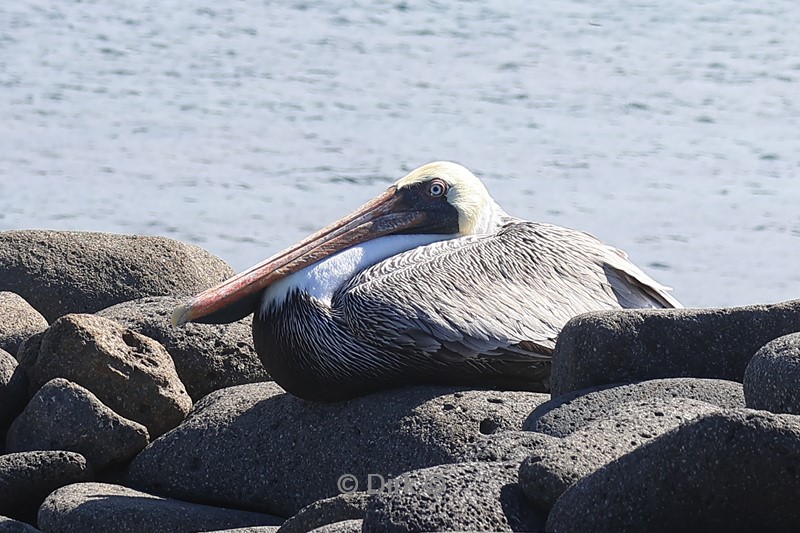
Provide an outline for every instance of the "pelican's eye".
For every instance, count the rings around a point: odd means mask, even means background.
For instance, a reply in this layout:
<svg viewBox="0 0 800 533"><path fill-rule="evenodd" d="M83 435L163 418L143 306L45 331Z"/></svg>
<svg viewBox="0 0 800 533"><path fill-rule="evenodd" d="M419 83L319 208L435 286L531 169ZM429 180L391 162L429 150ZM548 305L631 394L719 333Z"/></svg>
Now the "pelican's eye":
<svg viewBox="0 0 800 533"><path fill-rule="evenodd" d="M428 194L434 198L443 196L447 192L448 186L443 180L437 178L432 180L428 186Z"/></svg>

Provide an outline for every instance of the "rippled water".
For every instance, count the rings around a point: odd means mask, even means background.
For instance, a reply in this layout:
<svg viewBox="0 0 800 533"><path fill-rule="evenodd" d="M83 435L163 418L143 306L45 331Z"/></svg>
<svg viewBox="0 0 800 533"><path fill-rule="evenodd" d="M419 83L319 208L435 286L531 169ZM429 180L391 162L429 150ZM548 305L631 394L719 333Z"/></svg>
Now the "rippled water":
<svg viewBox="0 0 800 533"><path fill-rule="evenodd" d="M352 209L419 164L438 159L458 160L483 177L493 195L511 214L583 229L623 249L688 305L732 305L800 298L800 31L800 12L795 1L636 2L542 1L440 2L360 1L343 8L330 1L267 2L27 0L0 5L0 228L54 228L165 235L202 245L241 270Z"/></svg>

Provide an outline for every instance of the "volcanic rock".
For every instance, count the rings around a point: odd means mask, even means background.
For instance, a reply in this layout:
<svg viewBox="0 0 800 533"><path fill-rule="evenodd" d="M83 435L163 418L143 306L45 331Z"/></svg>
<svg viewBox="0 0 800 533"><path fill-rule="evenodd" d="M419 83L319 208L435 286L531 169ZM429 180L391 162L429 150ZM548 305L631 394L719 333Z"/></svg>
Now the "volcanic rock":
<svg viewBox="0 0 800 533"><path fill-rule="evenodd" d="M735 532L800 530L800 508L797 504L797 496L800 492L800 417L793 415L777 415L763 411L738 409L717 412L685 424L653 440L612 462L576 483L558 499L548 518L547 530L558 532L582 531L623 533L629 531L667 532L682 531L718 531Z"/></svg>
<svg viewBox="0 0 800 533"><path fill-rule="evenodd" d="M162 498L121 486L102 483L78 483L58 489L48 496L38 511L38 524L46 533L104 533L110 531L121 533L150 533L158 531L187 532L221 530L246 526L278 526L283 520L264 514L214 507Z"/></svg>
<svg viewBox="0 0 800 533"><path fill-rule="evenodd" d="M295 515L282 524L278 533L303 533L332 524L351 520L361 522L366 511L367 504L372 495L362 491L357 492L346 492L330 498L319 500L303 508Z"/></svg>
<svg viewBox="0 0 800 533"><path fill-rule="evenodd" d="M412 469L464 460L472 451L472 443L486 431L519 430L524 418L546 395L532 393L467 390L450 387L416 387L386 391L334 404L308 402L287 394L274 382L235 386L212 393L199 402L187 420L177 428L152 443L133 460L130 469L131 480L148 490L182 499L206 499L232 506L289 517L311 502L337 495L343 475L363 489L367 488L371 473L387 479Z"/></svg>
<svg viewBox="0 0 800 533"><path fill-rule="evenodd" d="M560 396L538 406L523 424L523 430L540 432L557 437L564 437L588 424L606 417L621 404L629 402L654 398L670 399L675 398L686 398L705 402L723 408L738 408L746 406L741 383L723 380L695 378L667 378L620 385L607 385L585 389Z"/></svg>
<svg viewBox="0 0 800 533"><path fill-rule="evenodd" d="M92 471L85 459L80 454L64 451L33 451L0 455L0 514L18 519L29 520L46 496L56 489L66 485L91 479Z"/></svg>
<svg viewBox="0 0 800 533"><path fill-rule="evenodd" d="M652 398L623 404L606 416L591 423L561 439L553 439L523 461L519 473L519 482L528 499L541 509L548 511L561 494L577 481L643 444L689 420L720 410L711 404L683 398L664 399Z"/></svg>
<svg viewBox="0 0 800 533"><path fill-rule="evenodd" d="M554 355L550 383L553 396L598 385L674 377L698 377L722 379L741 382L748 362L762 346L774 339L796 331L800 328L800 300L777 304L728 308L651 310L625 310L588 313L571 319L560 332Z"/></svg>
<svg viewBox="0 0 800 533"><path fill-rule="evenodd" d="M29 389L31 393L52 379L61 377L80 385L94 393L100 401L122 416L145 425L153 438L180 424L191 408L192 402L177 375L171 357L158 342L130 330L111 320L91 315L72 314L60 318L44 333L29 339L21 346L22 358L30 382Z"/></svg>
<svg viewBox="0 0 800 533"><path fill-rule="evenodd" d="M41 450L67 450L79 453L89 461L95 471L101 470L112 464L124 461L131 458L149 443L147 429L142 425L122 417L103 404L88 390L65 379L57 378L47 383L36 393L23 412L10 426L6 439L6 449L10 452Z"/></svg>
<svg viewBox="0 0 800 533"><path fill-rule="evenodd" d="M444 465L409 472L397 478L385 493L379 494L368 503L363 525L363 532L402 532L472 530L479 531L537 531L543 528L546 515L535 510L525 498L517 482L517 471L520 465L516 462L484 463L479 462Z"/></svg>
<svg viewBox="0 0 800 533"><path fill-rule="evenodd" d="M777 339L767 344L758 351L747 366L744 378L744 391L748 408L766 410L776 413L800 414L800 333L794 333Z"/></svg>
<svg viewBox="0 0 800 533"><path fill-rule="evenodd" d="M42 533L40 530L24 522L21 522L4 516L0 516L0 533Z"/></svg>
<svg viewBox="0 0 800 533"><path fill-rule="evenodd" d="M192 399L196 401L212 391L231 386L262 381L269 381L270 377L254 350L251 330L252 316L230 324L201 324L189 323L179 328L171 327L171 314L173 309L185 300L178 298L166 296L162 297L150 297L122 303L100 311L96 314L116 321L132 330L158 341L166 348L173 360L178 374Z"/></svg>
<svg viewBox="0 0 800 533"><path fill-rule="evenodd" d="M190 296L214 285L235 274L232 268L220 259L199 247L162 237L124 235L105 233L34 230L0 232L0 290L15 292L26 300L50 322L68 313L90 313L124 301L156 295Z"/></svg>
<svg viewBox="0 0 800 533"><path fill-rule="evenodd" d="M44 317L30 305L27 301L17 294L6 291L0 291L0 350L4 350L12 355L16 355L19 344L30 336L46 329L48 324Z"/></svg>
<svg viewBox="0 0 800 533"><path fill-rule="evenodd" d="M15 358L11 354L0 348L0 428L4 427L12 421L23 409L28 398L27 391L27 382L22 371L18 369L18 364Z"/></svg>

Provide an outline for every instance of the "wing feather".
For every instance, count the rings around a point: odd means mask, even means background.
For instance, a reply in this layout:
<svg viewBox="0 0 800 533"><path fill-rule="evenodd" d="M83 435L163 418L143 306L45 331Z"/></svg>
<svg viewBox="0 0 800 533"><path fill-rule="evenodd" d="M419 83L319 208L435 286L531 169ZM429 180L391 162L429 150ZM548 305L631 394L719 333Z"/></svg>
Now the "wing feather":
<svg viewBox="0 0 800 533"><path fill-rule="evenodd" d="M412 346L432 357L448 361L459 360L494 359L523 362L550 358L560 329L572 316L591 311L632 307L675 307L681 305L666 293L667 288L657 283L628 261L624 253L606 245L586 233L548 224L514 221L495 234L463 237L434 243L393 256L361 272L335 294L332 304L340 319L346 321L350 330L364 341L382 345Z"/></svg>

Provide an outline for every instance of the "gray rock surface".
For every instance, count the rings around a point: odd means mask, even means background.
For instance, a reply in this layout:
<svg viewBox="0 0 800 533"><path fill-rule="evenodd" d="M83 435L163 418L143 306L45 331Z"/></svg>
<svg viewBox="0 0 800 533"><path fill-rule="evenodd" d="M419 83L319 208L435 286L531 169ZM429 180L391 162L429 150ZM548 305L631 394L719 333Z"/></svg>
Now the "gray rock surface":
<svg viewBox="0 0 800 533"><path fill-rule="evenodd" d="M190 410L192 402L176 373L172 360L164 348L158 342L130 330L111 320L92 315L72 314L59 318L43 334L28 339L21 348L21 364L25 365L29 381L29 391L33 392L50 380L61 377L87 388L98 397L100 401L124 417L143 424L153 438L178 425Z"/></svg>
<svg viewBox="0 0 800 533"><path fill-rule="evenodd" d="M747 406L754 409L767 410L776 413L800 414L800 333L794 333L777 339L767 344L758 351L751 360L746 369L744 379L744 390Z"/></svg>
<svg viewBox="0 0 800 533"><path fill-rule="evenodd" d="M51 323L57 318L68 313L91 313L123 301L158 295L187 296L197 293L224 280L234 274L232 268L219 258L198 247L163 237L137 236L102 233L38 230L0 231L0 290L15 292L24 298Z"/></svg>
<svg viewBox="0 0 800 533"><path fill-rule="evenodd" d="M401 476L402 482L394 484L385 494L379 494L369 502L363 524L363 531L384 533L428 531L534 531L543 529L546 515L535 510L525 498L517 482L518 462L479 463L442 465L406 473Z"/></svg>
<svg viewBox="0 0 800 533"><path fill-rule="evenodd" d="M475 462L495 462L512 461L521 462L532 454L555 442L559 439L543 433L527 431L504 431L489 435L481 435L474 441L464 460Z"/></svg>
<svg viewBox="0 0 800 533"><path fill-rule="evenodd" d="M604 417L591 423L561 439L553 439L544 446L534 452L522 462L519 472L519 484L529 500L542 510L549 511L560 495L576 482L612 461L688 421L719 410L716 406L703 402L681 398L666 399L653 398L622 404Z"/></svg>
<svg viewBox="0 0 800 533"><path fill-rule="evenodd" d="M578 316L569 321L560 333L553 359L550 384L553 396L598 385L674 377L702 377L742 382L745 368L755 352L771 340L796 331L800 322L800 299L779 304L729 308L660 310L627 310L590 313Z"/></svg>
<svg viewBox="0 0 800 533"><path fill-rule="evenodd" d="M483 432L519 430L524 418L545 395L525 392L479 391L448 387L417 387L387 391L334 404L313 403L285 394L277 384L268 382L233 387L212 393L199 402L187 420L173 431L152 443L133 460L130 469L131 480L147 490L182 499L202 498L228 505L288 517L314 501L339 494L338 481L343 475L353 475L361 488L366 487L369 474L380 474L386 479L412 469L463 460L472 451L472 444Z"/></svg>
<svg viewBox="0 0 800 533"><path fill-rule="evenodd" d="M18 521L4 516L0 516L0 533L42 533L40 530L24 522Z"/></svg>
<svg viewBox="0 0 800 533"><path fill-rule="evenodd" d="M746 405L741 383L723 380L695 378L667 378L620 385L604 386L585 389L560 396L538 406L526 420L523 426L523 430L540 432L557 437L563 437L592 422L604 418L619 405L628 402L653 398L685 398L706 402L722 408L740 408Z"/></svg>
<svg viewBox="0 0 800 533"><path fill-rule="evenodd" d="M12 421L23 409L28 399L27 388L27 382L21 369L18 369L18 364L16 360L11 354L0 348L0 428L4 427Z"/></svg>
<svg viewBox="0 0 800 533"><path fill-rule="evenodd" d="M151 297L122 303L100 311L96 315L115 320L127 327L159 342L165 347L173 359L178 374L194 402L212 391L231 386L270 380L270 376L264 368L253 347L251 316L230 324L201 324L189 323L179 328L172 327L171 314L176 306L183 303L183 299L167 296L163 297Z"/></svg>
<svg viewBox="0 0 800 533"><path fill-rule="evenodd" d="M44 317L37 311L24 299L16 293L0 290L0 349L7 351L12 355L16 355L19 344L30 336L46 329L48 324Z"/></svg>
<svg viewBox="0 0 800 533"><path fill-rule="evenodd" d="M24 411L11 425L6 436L6 451L13 452L40 450L67 450L79 453L85 457L96 471L132 458L150 442L147 430L143 425L123 418L106 406L90 391L63 378L56 378L45 384L30 401Z"/></svg>
<svg viewBox="0 0 800 533"><path fill-rule="evenodd" d="M351 493L345 493L329 498L319 500L305 507L292 517L285 521L281 526L278 533L303 533L332 524L352 520L359 522L363 519L368 501L372 496L366 492L360 491Z"/></svg>
<svg viewBox="0 0 800 533"><path fill-rule="evenodd" d="M716 412L686 424L655 439L584 478L569 489L558 499L548 518L547 530L559 532L583 531L624 533L630 531L666 532L683 531L716 531L735 532L800 530L800 507L796 498L800 491L800 417L740 409Z"/></svg>
<svg viewBox="0 0 800 533"><path fill-rule="evenodd" d="M361 533L363 525L363 520L359 519L350 519L326 525L313 529L308 533Z"/></svg>
<svg viewBox="0 0 800 533"><path fill-rule="evenodd" d="M188 532L221 530L246 526L278 526L282 520L269 515L189 503L159 497L121 486L102 483L80 483L60 488L49 495L40 508L38 514L38 526L47 533L105 533L111 531L118 533Z"/></svg>
<svg viewBox="0 0 800 533"><path fill-rule="evenodd" d="M29 520L46 496L56 489L66 485L91 479L93 474L86 460L78 453L62 451L33 451L0 455L0 514L13 518Z"/></svg>

